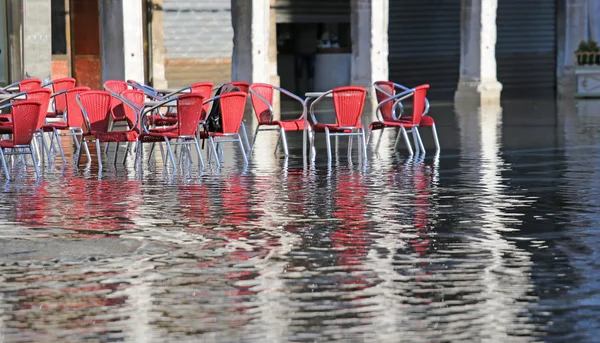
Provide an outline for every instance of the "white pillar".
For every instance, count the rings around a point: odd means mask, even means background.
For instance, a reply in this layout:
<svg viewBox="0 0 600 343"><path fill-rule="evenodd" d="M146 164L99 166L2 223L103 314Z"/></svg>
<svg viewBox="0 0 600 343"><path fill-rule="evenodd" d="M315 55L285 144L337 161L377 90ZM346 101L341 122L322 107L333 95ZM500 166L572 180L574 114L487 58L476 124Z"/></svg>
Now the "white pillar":
<svg viewBox="0 0 600 343"><path fill-rule="evenodd" d="M575 53L580 42L587 38L587 0L561 0L559 3L558 13L559 19L558 42L559 47L557 56L558 62L557 78L558 84L558 94L572 97L575 92L575 78L574 69L576 64Z"/></svg>
<svg viewBox="0 0 600 343"><path fill-rule="evenodd" d="M351 0L351 23L352 45L351 78L351 84L366 87L370 90L374 81L387 80L389 76L388 59L389 50L388 45L389 0Z"/></svg>
<svg viewBox="0 0 600 343"><path fill-rule="evenodd" d="M168 88L168 83L166 79L165 62L164 31L164 24L162 6L163 8L163 0L154 0L152 3L153 8L151 12L151 32L152 40L151 44L152 64L150 67L152 71L152 85L156 88Z"/></svg>
<svg viewBox="0 0 600 343"><path fill-rule="evenodd" d="M497 79L497 72L495 50L497 32L496 27L496 20L497 0L461 0L461 50L460 77L454 101L473 101L483 104L499 104L502 86Z"/></svg>
<svg viewBox="0 0 600 343"><path fill-rule="evenodd" d="M142 12L142 2L139 0L131 0L127 1L117 0L100 0L101 31L102 39L101 47L102 55L102 74L103 80L115 79L122 80L132 79L145 83L143 41L144 43Z"/></svg>
<svg viewBox="0 0 600 343"><path fill-rule="evenodd" d="M22 2L23 19L22 26L22 37L23 41L22 50L22 78L35 77L42 79L50 80L51 76L51 57L52 53L51 48L51 4L49 0L31 0Z"/></svg>
<svg viewBox="0 0 600 343"><path fill-rule="evenodd" d="M233 43L234 43L232 62L232 81L259 82L269 83L271 76L269 57L270 12L270 0L231 0L232 21L234 33Z"/></svg>

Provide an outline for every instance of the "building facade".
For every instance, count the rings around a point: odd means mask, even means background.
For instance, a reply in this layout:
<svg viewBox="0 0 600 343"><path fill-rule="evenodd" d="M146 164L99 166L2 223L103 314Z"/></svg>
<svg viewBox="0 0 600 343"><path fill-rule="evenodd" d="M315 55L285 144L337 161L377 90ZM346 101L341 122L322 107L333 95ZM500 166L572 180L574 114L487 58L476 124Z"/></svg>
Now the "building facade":
<svg viewBox="0 0 600 343"><path fill-rule="evenodd" d="M369 86L375 80L390 79L409 86L430 83L432 96L442 99L463 98L497 101L501 92L505 98L572 94L574 87L574 52L581 39L598 39L600 7L594 0L228 0L27 0L6 0L0 7L0 84L32 76L47 79L68 76L76 77L80 83L99 88L103 80L114 78L143 80L159 87L175 88L199 81L211 81L217 84L230 80L275 83L298 93L344 84Z"/></svg>

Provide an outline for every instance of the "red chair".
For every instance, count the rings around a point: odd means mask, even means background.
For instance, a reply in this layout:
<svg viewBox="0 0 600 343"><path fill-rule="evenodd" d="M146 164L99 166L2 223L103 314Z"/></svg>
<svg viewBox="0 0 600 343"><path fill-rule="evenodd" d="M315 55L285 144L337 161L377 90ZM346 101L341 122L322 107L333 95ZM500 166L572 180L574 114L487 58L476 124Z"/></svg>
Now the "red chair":
<svg viewBox="0 0 600 343"><path fill-rule="evenodd" d="M222 119L222 132L214 132L202 131L199 136L203 139L209 139L211 149L216 159L218 167L220 165L220 161L215 144L215 139L218 146L225 142L238 142L246 165L249 163L244 149L244 145L239 134L240 127L243 125L242 122L245 110L247 97L246 93L241 92L232 92L210 98L204 102L205 105L211 102L218 100L220 104ZM230 137L227 140L222 139Z"/></svg>
<svg viewBox="0 0 600 343"><path fill-rule="evenodd" d="M400 93L410 90L410 88L390 81L379 81L374 83L375 91L376 89L377 98L379 105L383 101ZM425 97L425 108L422 114L420 124L419 122L419 127L430 127L436 148L436 152L440 152L439 140L434 119L430 116L428 114L430 106L429 100ZM392 113L393 107L392 102L389 102L380 108L381 116L383 121L394 121ZM376 151L378 151L383 133L383 128L376 147ZM398 108L402 114L403 111L402 102L398 102ZM409 116L402 115L402 120L408 120ZM399 131L396 140L396 146L399 139L399 135L403 132ZM422 141L418 145L423 146ZM422 153L425 153L424 148ZM375 125L382 126L377 124Z"/></svg>
<svg viewBox="0 0 600 343"><path fill-rule="evenodd" d="M202 95L206 99L211 98L213 91L215 85L211 82L199 82L183 88L169 94L164 97L166 98L170 98L187 90L191 93L198 93ZM154 125L159 126L173 125L176 123L177 115L176 111L170 111L164 115L159 112L154 115L149 117L151 121ZM207 114L210 108L210 103L207 103L203 108Z"/></svg>
<svg viewBox="0 0 600 343"><path fill-rule="evenodd" d="M231 84L239 88L240 88L241 91L247 94L249 93L250 84L246 82L242 81L234 81L229 84Z"/></svg>
<svg viewBox="0 0 600 343"><path fill-rule="evenodd" d="M76 96L76 101L83 115L85 122L85 127L83 131L82 140L81 144L85 146L88 151L87 143L94 141L96 145L99 168L102 169L102 163L101 159L102 153L100 147L100 140L98 136L108 132L109 128L111 110L113 97L109 91L87 91L81 93Z"/></svg>
<svg viewBox="0 0 600 343"><path fill-rule="evenodd" d="M51 122L43 125L41 129L45 132L53 132L53 136L50 143L50 149L54 150L54 139L55 137L63 161L66 161L64 151L59 137L66 136L72 136L77 147L76 154L77 156L79 154L81 146L77 136L83 135L83 131L82 127L84 123L83 115L79 107L76 102L76 96L81 93L91 89L88 87L75 87L65 91L66 103L66 121ZM90 158L89 151L85 150L89 160ZM70 133L60 133L60 131L67 131Z"/></svg>
<svg viewBox="0 0 600 343"><path fill-rule="evenodd" d="M171 102L176 101L177 115L177 122L173 126L149 129L144 125L138 139L138 146L136 150L136 155L141 156L141 143L152 143L164 141L166 143L168 151L174 170L177 168L171 145L183 145L187 148L186 151L191 156L189 149L189 145L194 144L198 155L199 163L200 168L204 166L199 144L196 136L200 120L203 119L204 111L203 112L204 98L200 93L181 94L179 97L168 99L154 106L144 110L141 119L144 121L149 113L166 105ZM178 142L171 142L171 140L181 140Z"/></svg>
<svg viewBox="0 0 600 343"><path fill-rule="evenodd" d="M311 104L310 111L313 122L312 129L314 133L323 132L325 132L328 155L328 162L331 163L332 158L330 136L361 136L363 159L366 163L366 145L365 130L360 121L363 111L366 95L366 89L362 87L346 86L348 87L341 87L330 90L324 93L320 96ZM337 122L335 124L319 123L316 119L313 107L329 95L333 96L334 108ZM311 136L311 152L314 148L314 134Z"/></svg>
<svg viewBox="0 0 600 343"><path fill-rule="evenodd" d="M66 90L74 88L76 84L76 80L73 78L63 78L54 80L50 84L52 88L54 103L54 112L50 112L45 116L48 118L54 118L63 115L66 111L66 97L65 92Z"/></svg>
<svg viewBox="0 0 600 343"><path fill-rule="evenodd" d="M31 78L22 80L1 88L2 92L6 94L13 92L16 90L20 93L26 91L36 89L42 87L42 80L38 78Z"/></svg>
<svg viewBox="0 0 600 343"><path fill-rule="evenodd" d="M123 91L120 95L111 94L112 98L116 98L123 104L124 114L129 127L129 129L125 131L109 131L105 132L101 131L96 131L92 134L96 137L96 142L105 143L127 143L126 151L123 160L123 164L125 163L131 143L137 142L140 131L139 119L145 97L144 93L142 91L135 89L128 89ZM118 145L114 155L113 164L115 164L118 156ZM102 161L99 155L99 164L102 168Z"/></svg>
<svg viewBox="0 0 600 343"><path fill-rule="evenodd" d="M268 131L279 130L280 134L278 143L282 140L285 157L288 157L288 148L286 136L286 131L303 131L304 127L305 117L307 113L307 109L304 100L292 93L282 88L262 83L255 83L250 86L249 90L251 97L251 101L258 124L254 134L253 140L249 154L251 155L259 131ZM274 112L272 107L274 90L286 95L300 103L302 107L302 114L299 118L290 120L274 120Z"/></svg>
<svg viewBox="0 0 600 343"><path fill-rule="evenodd" d="M36 127L36 132L34 136L35 137L41 138L42 146L47 154L49 154L49 150L44 140L41 128L44 124L50 100L51 90L44 88L38 88L38 89L27 92L17 94L18 96L25 95L26 99L40 102L40 114L38 123ZM0 122L0 134L13 134L13 123L9 120L10 121Z"/></svg>
<svg viewBox="0 0 600 343"><path fill-rule="evenodd" d="M390 93L386 92L386 89L381 87L377 88L379 105L376 110L378 120L370 124L370 137L373 130L383 130L387 127L396 127L400 129L395 143L395 147L398 142L400 133L404 136L405 141L410 154L412 155L413 151L408 137L407 132L412 132L416 148L425 153L425 151L418 129L421 122L423 113L426 111L426 92L430 85L422 85L413 89L409 89L393 96L389 96ZM396 109L402 101L413 96L413 112L411 116L398 118L396 115ZM382 133L376 147L376 151L378 150L381 140ZM390 87L389 84L382 87Z"/></svg>
<svg viewBox="0 0 600 343"><path fill-rule="evenodd" d="M0 156L5 174L7 179L10 179L10 175L6 161L6 155L26 155L31 154L33 163L37 177L39 178L40 173L32 144L33 137L37 127L41 110L41 104L37 101L26 100L24 101L17 101L8 105L13 107L11 108L13 133L12 131L12 139L0 140ZM5 149L12 149L8 152L5 152Z"/></svg>

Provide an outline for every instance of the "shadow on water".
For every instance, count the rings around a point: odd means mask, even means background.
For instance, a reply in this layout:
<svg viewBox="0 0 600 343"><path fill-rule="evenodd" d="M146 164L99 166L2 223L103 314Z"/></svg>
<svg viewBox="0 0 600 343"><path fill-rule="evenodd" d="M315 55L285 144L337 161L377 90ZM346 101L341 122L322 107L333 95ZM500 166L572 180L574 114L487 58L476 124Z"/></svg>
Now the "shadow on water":
<svg viewBox="0 0 600 343"><path fill-rule="evenodd" d="M275 155L276 133L260 133L250 165L244 168L240 153L227 147L222 168L173 172L164 166L159 152L139 170L131 162L99 171L96 164L46 168L42 179L34 182L28 175L0 185L0 342L101 341L179 341L236 342L397 341L400 337L413 341L593 341L597 334L599 283L596 259L600 238L598 227L600 102L591 101L537 102L518 101L491 108L436 104L432 108L444 150L435 158L430 134L423 129L428 155L410 159L403 147L393 152L395 133L386 132L378 156L370 144L368 166L363 166L355 154L348 160L346 139L342 139L331 169L327 167L324 138L318 135L316 163L307 165L302 156L301 133L289 132L291 158L284 160L280 150ZM333 120L333 114L324 107L320 113L322 120ZM254 118L246 116L249 132L253 132ZM295 117L296 112L284 106L285 116ZM375 119L371 111L363 125Z"/></svg>

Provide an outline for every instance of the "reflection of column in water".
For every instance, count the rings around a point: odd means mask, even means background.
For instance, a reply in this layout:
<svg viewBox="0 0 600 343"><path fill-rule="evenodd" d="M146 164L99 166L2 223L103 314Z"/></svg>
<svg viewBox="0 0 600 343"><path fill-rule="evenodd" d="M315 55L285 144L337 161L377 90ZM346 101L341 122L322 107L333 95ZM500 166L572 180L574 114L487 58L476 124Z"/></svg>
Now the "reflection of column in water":
<svg viewBox="0 0 600 343"><path fill-rule="evenodd" d="M496 341L510 341L513 337L509 336L515 326L522 330L526 328L519 326L519 315L527 310L519 300L525 298L530 281L527 275L532 263L528 252L520 250L503 236L503 232L512 230L507 224L510 220L507 211L515 206L522 205L522 201L502 194L502 190L505 186L502 182L501 170L508 168L500 156L502 109L498 106L480 108L457 103L456 111L460 127L461 151L463 158L460 163L461 175L466 186L475 188L471 193L477 202L465 202L461 205L474 206L473 210L465 209L465 213L481 213L480 218L473 218L474 225L480 228L482 234L471 238L470 245L473 254L490 254L484 268L479 272L483 288L480 295L481 301L477 306L482 317L480 323L484 326L477 329L479 333L483 332Z"/></svg>
<svg viewBox="0 0 600 343"><path fill-rule="evenodd" d="M150 314L153 309L153 301L152 290L150 286L151 283L137 278L132 278L127 281L130 282L130 286L123 289L123 294L126 295L126 303L123 307L129 307L131 315L127 322L131 330L130 333L132 340L139 342L150 342L154 336L154 326L150 324L154 319ZM136 263L128 268L133 276L140 271L140 266Z"/></svg>

